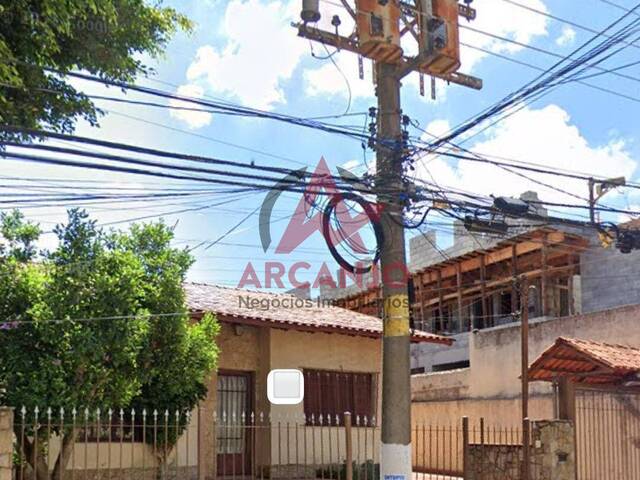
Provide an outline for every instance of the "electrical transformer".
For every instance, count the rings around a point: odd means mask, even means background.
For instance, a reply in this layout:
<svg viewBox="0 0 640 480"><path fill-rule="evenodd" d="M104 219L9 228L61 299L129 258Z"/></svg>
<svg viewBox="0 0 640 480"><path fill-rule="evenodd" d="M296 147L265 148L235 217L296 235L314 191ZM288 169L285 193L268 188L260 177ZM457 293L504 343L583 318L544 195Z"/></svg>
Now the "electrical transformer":
<svg viewBox="0 0 640 480"><path fill-rule="evenodd" d="M457 71L460 66L460 48L459 44L458 5L457 0L418 0L420 17L419 28L420 49L424 56L425 60L420 66L426 68L431 72L438 74L447 74Z"/></svg>
<svg viewBox="0 0 640 480"><path fill-rule="evenodd" d="M402 56L402 49L400 45L400 37L399 24L400 10L397 3L393 1L367 0L356 0L356 19L359 38L359 44L363 56L374 60L392 63L400 60Z"/></svg>

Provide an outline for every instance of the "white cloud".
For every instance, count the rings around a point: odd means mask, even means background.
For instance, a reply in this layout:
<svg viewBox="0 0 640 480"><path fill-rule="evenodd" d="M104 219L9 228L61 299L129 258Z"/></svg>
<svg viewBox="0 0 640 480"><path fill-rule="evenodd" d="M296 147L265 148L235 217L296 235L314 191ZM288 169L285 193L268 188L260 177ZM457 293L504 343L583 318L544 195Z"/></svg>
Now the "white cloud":
<svg viewBox="0 0 640 480"><path fill-rule="evenodd" d="M285 99L282 84L291 77L308 45L296 36L294 29L288 24L295 18L299 9L299 2L294 0L287 2L276 1L264 2L257 0L231 0L226 9L220 33L226 37L226 43L220 48L210 45L201 47L187 72L187 77L190 83L198 83L217 93L231 95L244 104L257 108L270 109L277 103L284 103Z"/></svg>
<svg viewBox="0 0 640 480"><path fill-rule="evenodd" d="M171 117L175 118L184 122L192 129L197 129L209 125L212 119L212 114L205 112L198 112L191 110L180 110L172 109L170 112ZM179 86L176 92L178 95L195 98L202 98L204 94L203 88L197 85L191 84ZM187 108L199 108L191 103L174 100L170 100L170 105L174 107Z"/></svg>
<svg viewBox="0 0 640 480"><path fill-rule="evenodd" d="M540 164L551 169L561 169L595 173L606 177L625 176L630 179L636 168L636 164L628 151L624 138L615 138L603 145L591 145L571 121L569 114L557 105L549 105L541 109L526 108L490 130L485 139L473 145L472 150L482 154L513 158L522 161ZM544 200L577 203L581 203L578 199L543 186L494 166L483 163L460 161L456 168L454 160L430 157L424 162L417 162L419 176L431 182L431 174L441 186L448 186L485 195L518 195L527 190L537 190ZM520 172L531 178L560 188L580 197L587 196L587 187L584 181L527 172ZM427 129L437 127L432 123ZM446 128L444 121L439 126Z"/></svg>
<svg viewBox="0 0 640 480"><path fill-rule="evenodd" d="M352 99L361 98L373 98L375 93L372 81L372 64L370 60L364 59L364 79L359 79L357 55L349 52L339 52L333 56L336 66L329 60L324 60L320 67L304 70L305 94L312 96L335 95L347 98L350 90ZM320 47L320 51L317 46L313 48L318 56L326 57L326 51Z"/></svg>
<svg viewBox="0 0 640 480"><path fill-rule="evenodd" d="M515 5L501 1L482 2L477 7L478 12L477 19L468 25L474 29L511 39L521 43L527 44L537 37L546 36L548 19L541 15L535 14ZM521 51L524 47L484 35L461 27L460 34L461 41L469 45L496 53L512 54ZM469 74L477 64L490 54L464 46L461 49L462 71ZM521 4L540 11L549 12L543 0L519 0ZM464 19L460 25L466 25Z"/></svg>
<svg viewBox="0 0 640 480"><path fill-rule="evenodd" d="M570 45L574 42L576 35L575 30L569 26L564 26L562 30L561 35L557 38L555 43L559 46L563 47Z"/></svg>
<svg viewBox="0 0 640 480"><path fill-rule="evenodd" d="M451 130L451 126L449 121L442 119L438 119L429 123L425 129L428 133L428 137L434 136L438 138L442 137L446 134Z"/></svg>

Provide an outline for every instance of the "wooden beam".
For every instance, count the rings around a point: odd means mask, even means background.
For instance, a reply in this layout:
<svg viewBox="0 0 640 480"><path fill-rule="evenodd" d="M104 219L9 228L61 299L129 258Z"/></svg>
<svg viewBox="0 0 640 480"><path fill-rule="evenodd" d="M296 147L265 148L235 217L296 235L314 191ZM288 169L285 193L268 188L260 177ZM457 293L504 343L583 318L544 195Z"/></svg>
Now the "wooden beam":
<svg viewBox="0 0 640 480"><path fill-rule="evenodd" d="M460 268L460 264L457 264L456 286L457 290L457 304L459 327L460 331L463 331L463 315L462 292L462 274Z"/></svg>
<svg viewBox="0 0 640 480"><path fill-rule="evenodd" d="M447 74L442 74L434 72L425 65L420 65L426 60L424 55L419 55L415 57L403 59L400 61L398 77L402 78L413 71L441 79L451 83L453 83L477 90L481 90L483 87L483 83L482 79L466 74L458 72L454 72Z"/></svg>
<svg viewBox="0 0 640 480"><path fill-rule="evenodd" d="M511 259L511 274L514 281L512 285L511 294L511 312L514 313L518 311L518 291L517 286L515 280L518 275L517 260L517 244L514 243L511 248L512 252Z"/></svg>
<svg viewBox="0 0 640 480"><path fill-rule="evenodd" d="M437 299L439 311L439 318L440 328L444 331L444 327L443 304L443 297L442 282L442 278L439 271L438 274L437 284L438 292L438 299ZM435 328L434 331L435 333Z"/></svg>
<svg viewBox="0 0 640 480"><path fill-rule="evenodd" d="M546 234L548 257L548 261L567 255L567 251L578 252L583 250L588 246L586 239L561 232L552 231ZM478 253L476 257L459 261L463 274L480 269L481 258L484 257L485 267L511 258L511 246L489 252ZM429 288L429 284L436 284L439 271L442 279L456 277L456 266L452 261L437 268L428 269L413 274L413 278L420 276L427 293L434 288ZM519 257L538 250L542 250L543 243L541 237L536 239L523 241L517 245L517 253ZM377 297L379 287L373 287L366 291L353 294L346 298L352 298L363 295L371 296L373 302ZM521 260L519 266L520 270L527 270ZM555 249L556 244L562 248Z"/></svg>
<svg viewBox="0 0 640 480"><path fill-rule="evenodd" d="M559 378L558 385L558 413L559 419L575 421L576 417L575 394L575 387L573 383L569 378L563 376Z"/></svg>
<svg viewBox="0 0 640 480"><path fill-rule="evenodd" d="M554 267L551 265L551 261L556 261L560 259L562 263L568 263L567 258L567 252L559 250L550 249L548 254L549 270L556 271L558 267ZM529 257L526 261L522 258L519 258L518 263L518 270L522 272L529 270L541 268L542 266L540 261L532 261ZM432 285L437 280L437 270L434 270L429 276L422 274L425 284L426 284L428 278L433 278ZM502 268L504 277L511 276L511 268ZM448 278L455 279L455 275L452 277L446 277L442 275L443 280L447 280ZM431 288L435 288L434 286L424 285L427 291ZM463 275L465 272L464 267L461 263L461 268ZM480 265L478 265L478 279L480 276ZM451 264L451 267L455 272L456 266ZM480 257L478 257L478 264L480 264ZM508 267L511 267L503 262L500 263L504 264ZM489 264L487 259L487 268ZM494 263L494 267L498 265ZM547 275L550 276L551 272ZM414 277L419 275L415 274Z"/></svg>
<svg viewBox="0 0 640 480"><path fill-rule="evenodd" d="M541 252L542 264L541 287L542 316L547 316L549 311L548 300L548 286L547 281L548 273L548 245L545 239L543 244Z"/></svg>
<svg viewBox="0 0 640 480"><path fill-rule="evenodd" d="M487 266L506 261L512 257L512 246L510 245L500 249L486 253L485 264ZM424 277L425 283L433 283L436 279L436 271L440 270L443 278L455 277L456 273L456 266L452 263L441 268L425 271L421 273ZM543 238L536 240L528 240L516 244L516 253L518 257L522 256L529 253L541 250L543 246ZM579 243L565 242L566 238L564 232L550 232L546 237L548 246L567 243L577 250L582 248ZM467 273L480 268L480 254L476 257L460 261L462 273ZM566 255L567 246L563 244L563 253Z"/></svg>
<svg viewBox="0 0 640 480"><path fill-rule="evenodd" d="M401 18L404 23L404 27L400 32L400 36L402 36L408 32L410 32L414 38L416 42L420 43L418 33L414 29L415 25L417 24L416 19L409 20L406 15L402 10L401 12Z"/></svg>
<svg viewBox="0 0 640 480"><path fill-rule="evenodd" d="M513 281L511 276L492 281L486 283L486 288L490 289L496 287L503 285L507 285ZM444 295L442 299L431 300L425 303L427 307L435 304L439 302L454 299L458 296L457 292L450 294ZM525 276L530 279L539 277L542 273L542 269L532 270L533 271L524 272L519 275L521 277ZM475 292L481 291L481 285L475 285L475 286L462 290L463 297ZM573 268L573 265L568 265L556 270L556 272L563 272Z"/></svg>
<svg viewBox="0 0 640 480"><path fill-rule="evenodd" d="M573 316L575 311L575 308L573 294L573 275L569 275L568 280L567 290L568 308L568 312L569 316Z"/></svg>
<svg viewBox="0 0 640 480"><path fill-rule="evenodd" d="M481 262L480 273L481 285L482 317L480 325L481 325L481 329L485 327L488 320L488 308L486 294L486 271L485 258L484 254L480 258Z"/></svg>
<svg viewBox="0 0 640 480"><path fill-rule="evenodd" d="M419 309L420 315L420 319L421 327L424 331L425 330L424 325L425 318L424 314L423 295L423 287L422 280L423 279L419 278L419 282L417 286L418 292ZM414 282L414 288L416 288L416 284Z"/></svg>
<svg viewBox="0 0 640 480"><path fill-rule="evenodd" d="M303 23L291 23L292 26L298 29L298 36L332 46L339 49L349 51L353 53L360 54L360 49L357 42L353 39L345 37L310 26Z"/></svg>

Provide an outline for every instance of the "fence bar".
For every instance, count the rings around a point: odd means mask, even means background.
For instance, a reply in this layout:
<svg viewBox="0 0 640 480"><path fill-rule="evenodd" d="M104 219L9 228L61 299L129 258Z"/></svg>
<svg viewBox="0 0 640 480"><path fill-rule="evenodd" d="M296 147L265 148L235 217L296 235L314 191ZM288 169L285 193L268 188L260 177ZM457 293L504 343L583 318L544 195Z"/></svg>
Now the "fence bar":
<svg viewBox="0 0 640 480"><path fill-rule="evenodd" d="M346 480L353 480L353 463L352 440L352 417L350 412L345 412L344 417L345 443L346 469Z"/></svg>
<svg viewBox="0 0 640 480"><path fill-rule="evenodd" d="M463 478L468 480L469 476L469 441L470 443L469 434L469 419L465 415L462 419L463 441L463 469Z"/></svg>
<svg viewBox="0 0 640 480"><path fill-rule="evenodd" d="M530 422L528 418L523 419L522 445L523 451L522 476L522 480L529 480L530 478Z"/></svg>

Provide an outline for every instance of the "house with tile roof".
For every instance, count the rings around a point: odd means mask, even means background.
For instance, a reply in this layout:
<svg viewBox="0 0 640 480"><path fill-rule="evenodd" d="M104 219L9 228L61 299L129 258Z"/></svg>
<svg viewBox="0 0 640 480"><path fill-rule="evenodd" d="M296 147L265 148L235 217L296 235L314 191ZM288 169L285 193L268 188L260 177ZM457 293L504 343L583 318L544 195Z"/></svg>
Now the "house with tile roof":
<svg viewBox="0 0 640 480"><path fill-rule="evenodd" d="M554 343L541 354L529 367L529 380L534 381L543 381L552 382L561 377L569 378L573 384L581 386L588 385L625 387L638 385L638 375L640 371L640 348L625 345L571 338L559 337Z"/></svg>
<svg viewBox="0 0 640 480"><path fill-rule="evenodd" d="M291 294L276 294L187 282L184 286L188 305L195 319L207 313L214 313L220 323L218 370L212 375L208 395L200 408L205 415L215 414L218 419L286 418L287 425L313 423L326 426L327 435L340 423L344 412L350 412L364 426L378 425L381 402L381 356L383 325L379 318L333 306L330 302L301 298ZM224 475L256 467L246 462L262 465L280 464L276 458L278 450L288 451L286 441L280 438L281 432L271 429L261 431L259 440L244 438L247 429L221 428L203 433L203 439L219 452L213 464L204 468ZM298 369L304 373L304 401L296 405L271 405L267 398L267 374L274 369ZM412 337L413 343L432 343L446 346L454 342L447 337L414 330ZM325 455L339 456L338 449Z"/></svg>

